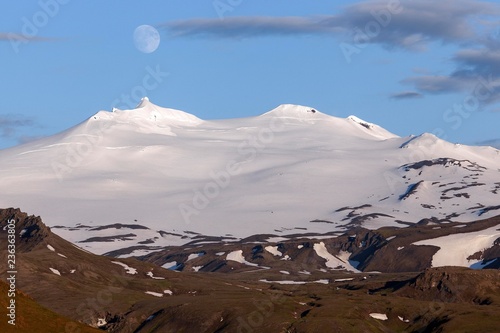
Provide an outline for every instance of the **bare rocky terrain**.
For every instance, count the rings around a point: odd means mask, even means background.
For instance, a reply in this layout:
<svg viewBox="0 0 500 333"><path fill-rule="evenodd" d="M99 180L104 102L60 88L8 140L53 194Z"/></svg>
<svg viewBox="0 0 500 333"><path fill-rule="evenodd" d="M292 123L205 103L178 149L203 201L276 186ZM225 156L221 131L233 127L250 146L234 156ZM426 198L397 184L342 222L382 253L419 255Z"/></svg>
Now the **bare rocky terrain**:
<svg viewBox="0 0 500 333"><path fill-rule="evenodd" d="M14 330L3 320L0 324L1 332L28 332L27 327L37 327L36 332L91 332L95 331L120 332L345 332L495 332L500 322L500 273L498 266L499 242L477 256L490 263L478 271L462 267L446 267L430 268L431 257L438 250L432 246L410 245L419 240L486 229L500 224L500 216L457 227L458 223L443 223L425 221L406 228L383 228L378 230L354 229L343 235L324 236L319 239L305 235L300 239L269 241L269 235L257 235L240 241L205 244L196 242L178 247L173 247L139 258L120 259L86 252L56 235L37 217L28 215L17 209L1 209L0 224L2 230L9 219L16 219L17 249L18 326ZM316 251L321 242L334 259L321 258ZM242 262L231 260L228 253L241 254ZM176 270L159 267L168 263L174 265ZM2 260L6 261L6 253L3 248L0 253ZM0 277L6 279L6 270L2 267ZM1 303L6 304L6 293L2 292ZM338 259L339 267L332 267L331 263Z"/></svg>

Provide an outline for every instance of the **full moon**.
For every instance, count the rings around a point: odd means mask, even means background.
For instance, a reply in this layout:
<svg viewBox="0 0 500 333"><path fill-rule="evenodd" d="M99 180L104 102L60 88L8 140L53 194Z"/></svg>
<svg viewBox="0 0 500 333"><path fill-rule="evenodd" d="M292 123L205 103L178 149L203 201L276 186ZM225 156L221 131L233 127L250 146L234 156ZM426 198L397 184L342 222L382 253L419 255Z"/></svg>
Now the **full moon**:
<svg viewBox="0 0 500 333"><path fill-rule="evenodd" d="M133 34L133 38L135 46L138 50L144 53L151 53L155 51L158 47L160 43L160 35L157 29L149 25L141 25L136 28Z"/></svg>

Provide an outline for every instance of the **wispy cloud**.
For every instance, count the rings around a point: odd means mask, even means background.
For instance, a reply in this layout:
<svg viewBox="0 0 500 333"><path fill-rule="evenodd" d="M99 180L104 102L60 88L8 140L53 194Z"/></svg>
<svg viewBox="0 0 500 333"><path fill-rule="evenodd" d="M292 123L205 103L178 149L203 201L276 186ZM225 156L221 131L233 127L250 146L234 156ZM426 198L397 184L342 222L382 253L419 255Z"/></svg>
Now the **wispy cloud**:
<svg viewBox="0 0 500 333"><path fill-rule="evenodd" d="M490 49L483 46L476 49L464 49L459 51L450 59L455 66L454 70L448 74L412 76L403 80L402 83L410 84L418 91L422 93L437 94L454 93L461 92L473 96L478 99L482 107L488 106L500 102L500 50Z"/></svg>
<svg viewBox="0 0 500 333"><path fill-rule="evenodd" d="M428 72L417 73L402 80L403 84L413 86L408 91L391 95L394 99L420 98L426 94L465 93L475 94L478 84L482 84L481 80L489 83L482 88L488 90L487 96L480 101L482 106L490 106L500 101L500 30L498 26L500 19L500 6L492 2L469 0L439 0L400 1L377 0L360 2L346 6L337 14L318 16L272 17L263 16L218 18L209 19L205 18L167 22L161 26L174 38L223 38L240 39L273 36L291 36L314 35L331 37L342 43L359 46L358 43L379 45L389 50L404 50L414 52L425 52L431 43L452 44L462 48L448 59L455 67L451 72L435 74Z"/></svg>
<svg viewBox="0 0 500 333"><path fill-rule="evenodd" d="M401 1L395 2L384 0L386 1L367 1L347 6L345 11L332 20L341 26L356 33L356 28L368 34L369 30L368 25L372 22L379 23L380 31L368 39L368 43L380 44L388 48L400 48L419 51L425 50L429 42L436 41L444 43L461 43L475 39L478 35L476 25L486 26L489 21L485 20L475 25L470 21L480 18L500 15L499 7L487 2L468 0L447 0L435 1L431 0L409 1ZM390 6L395 3L399 3L399 7Z"/></svg>
<svg viewBox="0 0 500 333"><path fill-rule="evenodd" d="M498 76L500 73L500 49L495 49L483 47L479 49L463 49L456 53L452 60L457 63L458 68L452 75L456 77L463 77L467 78L473 75L481 74L482 75L493 75Z"/></svg>
<svg viewBox="0 0 500 333"><path fill-rule="evenodd" d="M405 91L403 92L395 93L390 96L390 98L399 100L406 99L422 98L423 96L422 94L414 91Z"/></svg>
<svg viewBox="0 0 500 333"><path fill-rule="evenodd" d="M462 80L458 80L448 75L422 75L420 76L415 76L404 79L402 83L410 84L414 86L418 91L426 93L434 94L438 94L454 92L464 90L467 88L468 84Z"/></svg>
<svg viewBox="0 0 500 333"><path fill-rule="evenodd" d="M272 36L328 34L341 31L342 30L329 23L329 18L309 17L276 17L255 16L251 17L230 17L223 20L217 19L194 19L170 22L162 25L165 28L175 37L202 37L225 38L232 38L239 39L255 37Z"/></svg>
<svg viewBox="0 0 500 333"><path fill-rule="evenodd" d="M0 137L7 138L15 138L19 130L23 128L31 128L37 126L33 119L18 115L0 115Z"/></svg>
<svg viewBox="0 0 500 333"><path fill-rule="evenodd" d="M488 20L471 22L475 18L500 15L499 7L487 2L468 0L440 0L400 1L397 9L390 7L394 2L386 1L366 1L347 6L339 14L322 16L268 17L263 16L241 17L231 17L221 20L217 18L209 19L194 19L169 22L162 25L173 37L198 37L231 38L239 39L270 36L329 35L334 35L349 40L361 30L365 29L369 22L379 23L380 30L376 35L366 39L367 43L380 44L389 48L400 48L412 50L423 50L430 41L440 41L446 43L460 43L477 38L477 24L492 29Z"/></svg>
<svg viewBox="0 0 500 333"><path fill-rule="evenodd" d="M7 41L12 42L16 41L17 42L38 41L52 41L55 39L50 38L35 36L28 36L21 34L9 32L0 32L0 41Z"/></svg>

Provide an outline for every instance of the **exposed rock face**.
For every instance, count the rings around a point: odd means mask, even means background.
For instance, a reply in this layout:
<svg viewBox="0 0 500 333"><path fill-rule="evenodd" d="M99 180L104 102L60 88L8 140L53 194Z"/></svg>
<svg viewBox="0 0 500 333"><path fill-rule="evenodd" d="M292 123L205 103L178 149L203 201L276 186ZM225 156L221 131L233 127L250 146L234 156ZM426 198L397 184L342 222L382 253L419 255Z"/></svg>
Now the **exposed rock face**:
<svg viewBox="0 0 500 333"><path fill-rule="evenodd" d="M2 230L7 227L9 220L15 220L16 240L16 252L28 252L45 239L51 233L50 228L45 225L40 218L30 214L30 216L19 209L11 208L6 209L0 209L0 226Z"/></svg>
<svg viewBox="0 0 500 333"><path fill-rule="evenodd" d="M463 168L469 171L481 172L486 169L486 168L476 163L469 160L458 160L451 158L437 158L439 159L428 160L424 160L414 163L406 164L400 167L407 171L411 169L419 170L425 166L427 167L437 165L441 165L445 167L456 166Z"/></svg>
<svg viewBox="0 0 500 333"><path fill-rule="evenodd" d="M360 227L351 229L340 236L325 237L321 238L329 252L335 256L346 254L358 270L366 272L372 271L389 272L419 272L431 267L433 255L440 249L436 246L428 245L412 245L417 241L463 232L480 230L489 226L498 225L500 218L492 218L470 224L465 228L458 228L452 223L443 223L436 219L423 219L418 223L406 228L384 228L377 230L370 230ZM313 270L325 267L324 260L316 254L313 248L318 241L315 237L284 240L278 243L265 243L265 235L256 235L251 239L225 244L223 249L220 243L202 244L192 243L197 246L196 253L203 252L204 256L188 261L188 257L194 250L185 250L185 247L171 247L142 258L144 261L162 265L167 262L177 262L176 271L186 268L189 272L194 269L209 272L233 272L239 270L239 267L229 267L226 258L227 253L241 249L246 259L259 265L279 268L286 270ZM28 252L44 241L51 234L51 230L41 221L40 217L29 216L17 208L0 209L0 228L6 228L9 220L15 219L17 252ZM484 268L500 268L500 239L497 239L492 247L470 255L469 259L481 260ZM265 245L275 246L282 256L275 256L264 250ZM225 255L217 255L222 249ZM252 268L241 264L241 268ZM258 240L262 245L254 245ZM344 255L342 261L348 259Z"/></svg>
<svg viewBox="0 0 500 333"><path fill-rule="evenodd" d="M188 246L175 247L143 257L144 261L174 262L180 272L174 272L134 258L122 259L100 256L84 251L51 232L38 217L30 216L15 209L0 210L0 226L7 226L9 220L15 219L18 250L17 263L19 270L17 282L19 306L18 316L31 325L30 330L21 332L67 332L69 319L51 320L39 305L59 314L111 333L170 332L319 332L328 327L340 332L497 332L500 309L500 270L475 270L459 267L430 268L422 272L394 273L395 270L421 264L433 256L424 254L426 247L412 245L415 241L456 233L465 233L499 225L498 218L480 221L476 224L457 228L461 224L426 221L409 228L384 228L373 230L358 228L346 231L343 235L315 235L322 238L281 239L277 241L266 241L270 235L255 235L246 241L227 243L220 241L208 244L201 240ZM333 257L343 262L360 260L358 266L366 272L360 273L325 266L325 252L317 253L318 242ZM499 239L489 250L473 253L474 258L497 259ZM71 326L83 333L97 331L74 322ZM240 252L244 262L227 259L230 252ZM386 315L388 320L378 322L373 313ZM376 267L387 268L391 273L373 273ZM0 293L4 295L10 286L0 282ZM0 278L5 281L6 275L5 266L0 266ZM9 332L4 321L0 326L0 332ZM0 306L6 306L5 297L0 297ZM38 312L24 312L29 306ZM0 258L7 253L4 247L0 252ZM44 319L48 325L37 324Z"/></svg>
<svg viewBox="0 0 500 333"><path fill-rule="evenodd" d="M420 241L463 233L465 238L469 232L475 232L500 225L500 216L467 224L458 223L443 219L424 219L406 228L396 228L388 227L372 230L359 227L348 230L343 234L317 235L312 234L298 238L292 237L288 239L284 238L278 242L268 241L270 235L256 235L240 241L224 242L193 242L186 248L185 246L171 247L144 256L139 259L159 265L174 261L179 264L177 270L197 271L208 272L233 273L242 270L251 270L255 267L241 264L234 266L234 261L226 261L226 255L231 252L241 250L246 260L263 267L271 267L283 270L297 271L299 270L316 271L325 267L325 260L314 251L315 244L322 242L329 253L344 262L348 261L358 270L365 272L377 271L387 273L420 272L433 266L433 257L440 250L440 246L432 245L414 244ZM476 252L470 252L468 259L474 268L500 268L500 238L489 247ZM207 255L187 261L188 255L202 251ZM266 248L274 248L275 254Z"/></svg>
<svg viewBox="0 0 500 333"><path fill-rule="evenodd" d="M472 271L466 268L452 267L440 267L426 270L413 279L408 285L400 289L397 293L400 295L428 301L455 302L466 302L481 305L487 305L499 301L497 296L500 291L500 270L484 270Z"/></svg>
<svg viewBox="0 0 500 333"><path fill-rule="evenodd" d="M363 271L400 272L416 272L421 271L431 266L432 256L437 252L438 248L434 246L408 246L408 240L404 241L405 246L403 250L398 250L398 246L390 242L393 237L385 238L381 232L374 230L370 230L362 228L358 228L349 232L345 235L325 241L329 249L335 254L335 250L344 251L351 253L350 260L360 263L356 268ZM407 234L411 234L410 227ZM397 244L400 244L400 240L397 240Z"/></svg>
<svg viewBox="0 0 500 333"><path fill-rule="evenodd" d="M500 269L500 259L499 261L500 255L500 238L497 238L494 243L494 246L490 248L485 250L483 254L483 258L488 258L490 262L484 267L487 268L493 268ZM496 260L492 260L495 259L496 257Z"/></svg>

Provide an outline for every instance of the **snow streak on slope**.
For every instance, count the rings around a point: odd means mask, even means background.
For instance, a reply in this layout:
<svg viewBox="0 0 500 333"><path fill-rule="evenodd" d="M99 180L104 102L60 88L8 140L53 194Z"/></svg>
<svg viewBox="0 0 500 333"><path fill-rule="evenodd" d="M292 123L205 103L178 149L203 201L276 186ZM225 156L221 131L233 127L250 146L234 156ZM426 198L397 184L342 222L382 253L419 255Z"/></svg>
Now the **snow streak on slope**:
<svg viewBox="0 0 500 333"><path fill-rule="evenodd" d="M455 234L447 236L415 242L414 245L430 245L437 246L440 248L437 253L433 256L432 263L432 267L455 266L471 267L483 259L474 259L470 258L476 253L481 252L491 247L495 241L500 237L500 228L496 226L476 232L472 232L465 234Z"/></svg>
<svg viewBox="0 0 500 333"><path fill-rule="evenodd" d="M182 244L208 236L207 240L230 240L263 233L281 236L301 233L343 231L355 225L377 228L385 225L402 226L430 217L466 221L499 214L500 156L498 150L488 147L470 147L450 144L431 135L400 138L375 125L353 116L343 119L330 116L309 107L293 105L282 105L260 116L241 119L205 121L182 111L158 107L145 98L135 110L101 111L79 125L59 134L0 152L0 185L10 190L0 193L0 201L4 207L14 206L41 216L59 234L84 248L101 254L133 245L138 255L162 246Z"/></svg>
<svg viewBox="0 0 500 333"><path fill-rule="evenodd" d="M244 252L242 250L238 250L230 253L226 256L226 260L234 261L251 266L258 266L258 264L247 262L249 261L246 261L242 253Z"/></svg>
<svg viewBox="0 0 500 333"><path fill-rule="evenodd" d="M326 266L332 269L342 269L354 272L359 274L359 271L353 267L351 265L347 260L343 260L336 256L331 255L326 248L324 243L322 242L314 244L314 249L318 256L323 257L326 261Z"/></svg>

